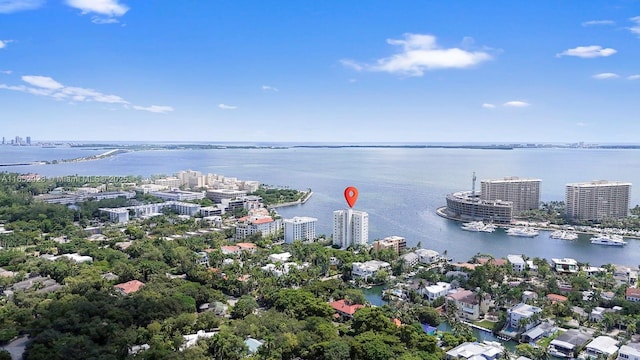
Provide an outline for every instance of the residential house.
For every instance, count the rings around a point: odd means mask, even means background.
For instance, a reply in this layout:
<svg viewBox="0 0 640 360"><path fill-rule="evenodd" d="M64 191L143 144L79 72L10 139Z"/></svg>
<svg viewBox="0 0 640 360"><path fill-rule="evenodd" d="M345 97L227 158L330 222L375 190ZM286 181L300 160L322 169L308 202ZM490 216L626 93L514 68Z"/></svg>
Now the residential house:
<svg viewBox="0 0 640 360"><path fill-rule="evenodd" d="M493 360L499 358L504 352L504 347L498 342L485 341L481 342L466 342L446 352L446 359L450 360L455 359L486 360Z"/></svg>
<svg viewBox="0 0 640 360"><path fill-rule="evenodd" d="M257 249L257 248L256 244L252 243L242 242L238 243L236 243L237 248L238 247L243 251L245 251L251 253L255 253Z"/></svg>
<svg viewBox="0 0 640 360"><path fill-rule="evenodd" d="M555 357L566 358L574 358L574 350L578 349L585 345L588 341L592 339L592 335L588 333L573 329L571 329L563 333L551 341L548 347L549 354Z"/></svg>
<svg viewBox="0 0 640 360"><path fill-rule="evenodd" d="M209 266L209 260L207 252L203 251L201 252L197 252L196 255L196 264L199 265Z"/></svg>
<svg viewBox="0 0 640 360"><path fill-rule="evenodd" d="M199 330L196 334L192 334L186 335L183 336L184 340L183 344L179 347L180 352L181 351L185 351L184 350L195 345L199 340L213 337L214 335L218 333L217 331L211 332L207 332L203 330Z"/></svg>
<svg viewBox="0 0 640 360"><path fill-rule="evenodd" d="M136 280L132 280L127 282L114 285L114 288L123 295L128 295L135 292L139 291L145 284L143 282Z"/></svg>
<svg viewBox="0 0 640 360"><path fill-rule="evenodd" d="M445 297L451 288L451 284L444 282L439 282L435 284L425 287L422 292L423 295L430 303L439 298Z"/></svg>
<svg viewBox="0 0 640 360"><path fill-rule="evenodd" d="M538 296L536 292L530 291L526 290L528 291L524 291L522 297L522 302L525 303L531 302L537 300Z"/></svg>
<svg viewBox="0 0 640 360"><path fill-rule="evenodd" d="M274 263L279 262L284 263L289 261L289 260L292 256L292 254L288 252L283 252L285 253L272 254L268 256L268 260Z"/></svg>
<svg viewBox="0 0 640 360"><path fill-rule="evenodd" d="M336 312L336 314L345 318L350 319L352 318L356 311L366 306L359 304L352 304L349 300L344 299L331 302L330 305Z"/></svg>
<svg viewBox="0 0 640 360"><path fill-rule="evenodd" d="M236 255L240 254L241 250L242 249L238 246L233 245L229 246L230 245L224 245L226 246L221 246L221 251L223 255Z"/></svg>
<svg viewBox="0 0 640 360"><path fill-rule="evenodd" d="M391 266L389 263L382 261L375 260L371 260L363 263L357 262L352 263L352 276L367 279L374 276L378 271L383 270L389 270Z"/></svg>
<svg viewBox="0 0 640 360"><path fill-rule="evenodd" d="M556 272L561 273L575 273L579 270L577 261L575 259L567 258L560 259L552 258L552 267Z"/></svg>
<svg viewBox="0 0 640 360"><path fill-rule="evenodd" d="M520 255L508 255L507 258L508 261L511 265L513 270L517 272L521 272L525 270L526 268L526 263L522 256Z"/></svg>
<svg viewBox="0 0 640 360"><path fill-rule="evenodd" d="M440 259L441 261L441 255L436 251L428 249L418 249L413 252L419 257L419 262L425 264L429 265L439 261Z"/></svg>
<svg viewBox="0 0 640 360"><path fill-rule="evenodd" d="M625 299L632 302L640 302L640 289L636 288L627 288L625 294Z"/></svg>
<svg viewBox="0 0 640 360"><path fill-rule="evenodd" d="M509 309L507 311L508 318L510 327L513 329L523 329L523 331L527 331L540 323L539 317L542 312L541 308L529 305L524 303L520 303Z"/></svg>
<svg viewBox="0 0 640 360"><path fill-rule="evenodd" d="M613 276L619 286L625 284L631 287L637 287L638 283L638 271L626 266L618 265L614 265L614 271Z"/></svg>
<svg viewBox="0 0 640 360"><path fill-rule="evenodd" d="M419 260L419 256L413 252L410 252L399 257L403 260L404 260L404 264L408 267L412 267L418 264Z"/></svg>
<svg viewBox="0 0 640 360"><path fill-rule="evenodd" d="M567 297L562 295L556 294L547 294L546 297L552 304L557 303L563 303L567 301L568 299Z"/></svg>
<svg viewBox="0 0 640 360"><path fill-rule="evenodd" d="M551 319L547 321L543 322L521 334L520 341L524 343L529 343L534 342L544 337L549 337L555 334L558 330L555 324Z"/></svg>
<svg viewBox="0 0 640 360"><path fill-rule="evenodd" d="M636 342L631 342L621 346L619 349L617 360L640 360L640 343Z"/></svg>
<svg viewBox="0 0 640 360"><path fill-rule="evenodd" d="M612 338L608 336L598 336L585 346L585 353L588 358L602 358L600 357L608 358L614 354L618 351L617 340Z"/></svg>
<svg viewBox="0 0 640 360"><path fill-rule="evenodd" d="M483 294L481 300L477 294L470 290L462 289L457 289L457 291L451 291L446 297L447 306L455 306L457 309L460 317L470 321L476 321L487 312L490 304L490 294Z"/></svg>

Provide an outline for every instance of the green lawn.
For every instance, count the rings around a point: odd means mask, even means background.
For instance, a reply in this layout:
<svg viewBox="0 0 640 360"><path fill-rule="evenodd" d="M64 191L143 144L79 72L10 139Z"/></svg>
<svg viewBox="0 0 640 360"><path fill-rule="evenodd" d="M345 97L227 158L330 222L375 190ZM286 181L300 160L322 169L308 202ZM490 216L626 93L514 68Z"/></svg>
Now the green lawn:
<svg viewBox="0 0 640 360"><path fill-rule="evenodd" d="M495 323L487 320L481 320L483 321L474 322L475 325L480 326L486 328L490 330L493 330Z"/></svg>

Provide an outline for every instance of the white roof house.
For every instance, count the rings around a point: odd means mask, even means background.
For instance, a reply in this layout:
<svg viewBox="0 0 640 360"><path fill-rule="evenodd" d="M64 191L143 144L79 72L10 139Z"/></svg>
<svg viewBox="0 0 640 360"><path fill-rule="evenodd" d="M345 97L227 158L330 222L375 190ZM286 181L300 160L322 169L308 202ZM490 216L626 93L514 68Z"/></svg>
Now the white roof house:
<svg viewBox="0 0 640 360"><path fill-rule="evenodd" d="M640 360L640 343L629 343L626 345L622 345L619 350L617 360Z"/></svg>
<svg viewBox="0 0 640 360"><path fill-rule="evenodd" d="M585 346L587 356L594 358L598 358L600 354L608 357L616 353L619 349L617 345L618 341L608 336L598 336Z"/></svg>
<svg viewBox="0 0 640 360"><path fill-rule="evenodd" d="M498 342L484 341L481 343L476 343L466 342L446 352L447 359L459 359L482 360L490 360L495 359L501 355L504 351L504 347Z"/></svg>
<svg viewBox="0 0 640 360"><path fill-rule="evenodd" d="M268 260L272 262L281 262L283 263L289 261L289 260L292 256L292 254L288 252L283 252L285 253L273 254L269 255Z"/></svg>

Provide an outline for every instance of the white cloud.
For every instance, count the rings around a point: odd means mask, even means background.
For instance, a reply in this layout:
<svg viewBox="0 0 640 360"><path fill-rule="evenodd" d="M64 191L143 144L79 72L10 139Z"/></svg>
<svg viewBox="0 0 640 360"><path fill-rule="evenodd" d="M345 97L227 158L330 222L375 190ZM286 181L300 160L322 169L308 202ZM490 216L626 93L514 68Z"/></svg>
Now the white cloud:
<svg viewBox="0 0 640 360"><path fill-rule="evenodd" d="M14 85L0 84L0 89L18 91L35 95L46 96L59 100L66 100L72 103L83 102L95 102L109 104L120 104L126 109L142 110L157 113L164 113L173 111L173 107L154 105L147 107L133 105L129 108L130 102L117 95L103 93L94 89L70 86L65 86L59 82L50 77L33 75L22 76L22 80L30 86L22 85Z"/></svg>
<svg viewBox="0 0 640 360"><path fill-rule="evenodd" d="M587 27L587 26L604 25L615 25L615 22L611 20L593 20L589 21L586 21L582 23L582 26Z"/></svg>
<svg viewBox="0 0 640 360"><path fill-rule="evenodd" d="M0 49L2 49L6 47L8 43L12 42L12 40L0 40Z"/></svg>
<svg viewBox="0 0 640 360"><path fill-rule="evenodd" d="M576 125L580 127L584 127L588 126L588 124L583 122L577 122Z"/></svg>
<svg viewBox="0 0 640 360"><path fill-rule="evenodd" d="M412 34L408 33L404 35L404 39L388 39L386 43L396 46L401 47L402 51L389 57L379 59L371 64L359 63L353 60L348 59L344 59L340 61L344 66L350 67L357 71L387 72L394 74L399 74L411 76L423 76L425 71L450 68L467 68L492 59L491 55L486 52L480 51L469 51L458 48L442 48L437 44L435 36L423 34Z"/></svg>
<svg viewBox="0 0 640 360"><path fill-rule="evenodd" d="M82 14L95 13L111 17L124 15L129 9L128 6L120 3L119 0L66 0L67 5L78 9L82 11Z"/></svg>
<svg viewBox="0 0 640 360"><path fill-rule="evenodd" d="M640 16L637 16L632 18L629 20L635 23L635 25L629 28L628 28L632 33L637 35L640 36Z"/></svg>
<svg viewBox="0 0 640 360"><path fill-rule="evenodd" d="M225 110L234 110L238 108L237 106L227 105L222 103L218 105L219 108Z"/></svg>
<svg viewBox="0 0 640 360"><path fill-rule="evenodd" d="M603 48L602 46L592 45L590 46L581 46L571 49L566 50L556 55L557 57L566 56L572 56L584 58L606 57L614 54L618 51L612 48Z"/></svg>
<svg viewBox="0 0 640 360"><path fill-rule="evenodd" d="M96 16L93 16L91 22L92 20L92 23L101 25L104 24L114 24L119 23L119 20L118 20L114 18L104 18Z"/></svg>
<svg viewBox="0 0 640 360"><path fill-rule="evenodd" d="M640 75L638 74L634 74L636 75L631 75L626 78L629 80L640 80Z"/></svg>
<svg viewBox="0 0 640 360"><path fill-rule="evenodd" d="M480 106L482 106L482 108L488 109L492 109L496 107L494 104L488 103L484 103Z"/></svg>
<svg viewBox="0 0 640 360"><path fill-rule="evenodd" d="M137 110L146 111L154 113L160 113L162 114L170 112L175 110L172 107L168 106L162 106L154 105L147 107L139 106L135 105L134 104L133 109Z"/></svg>
<svg viewBox="0 0 640 360"><path fill-rule="evenodd" d="M610 79L619 78L619 75L614 73L600 73L592 76L595 79L601 80Z"/></svg>
<svg viewBox="0 0 640 360"><path fill-rule="evenodd" d="M28 76L22 76L22 80L27 83L34 86L42 88L55 90L63 88L64 86L51 78L52 77L40 76L36 76L30 75Z"/></svg>
<svg viewBox="0 0 640 360"><path fill-rule="evenodd" d="M504 107L525 107L530 106L530 104L526 102L522 101L508 101L503 104Z"/></svg>
<svg viewBox="0 0 640 360"><path fill-rule="evenodd" d="M262 85L262 89L263 91L267 91L278 92L279 90L280 89L267 85Z"/></svg>
<svg viewBox="0 0 640 360"><path fill-rule="evenodd" d="M42 6L45 2L45 0L0 0L0 13L12 13L21 11L30 10L36 9Z"/></svg>

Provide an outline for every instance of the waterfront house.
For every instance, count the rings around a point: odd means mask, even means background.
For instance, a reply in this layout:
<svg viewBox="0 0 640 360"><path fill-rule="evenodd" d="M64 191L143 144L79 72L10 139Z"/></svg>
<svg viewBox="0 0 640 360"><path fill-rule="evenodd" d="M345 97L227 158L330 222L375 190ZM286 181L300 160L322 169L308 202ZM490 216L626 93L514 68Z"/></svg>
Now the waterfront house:
<svg viewBox="0 0 640 360"><path fill-rule="evenodd" d="M389 263L382 261L375 260L371 260L363 263L357 262L352 263L352 276L367 279L374 276L378 271L383 270L389 270L391 266Z"/></svg>
<svg viewBox="0 0 640 360"><path fill-rule="evenodd" d="M460 288L455 291L451 291L446 297L447 306L455 306L460 317L470 321L477 321L481 316L487 312L490 304L490 294L484 294L481 299L477 294L470 290Z"/></svg>
<svg viewBox="0 0 640 360"><path fill-rule="evenodd" d="M575 273L579 270L577 261L575 259L567 258L557 259L559 258L552 258L552 267L556 272L561 273Z"/></svg>
<svg viewBox="0 0 640 360"><path fill-rule="evenodd" d="M430 303L437 299L446 296L449 290L451 290L451 284L444 282L439 282L433 285L427 286L421 291L423 295Z"/></svg>
<svg viewBox="0 0 640 360"><path fill-rule="evenodd" d="M548 320L528 330L521 335L520 341L524 343L529 343L537 341L543 337L549 337L556 333L558 329L555 324L552 320Z"/></svg>
<svg viewBox="0 0 640 360"><path fill-rule="evenodd" d="M542 312L541 308L523 303L520 303L507 310L508 322L511 329L523 329L523 331L527 331L540 323L539 317Z"/></svg>
<svg viewBox="0 0 640 360"><path fill-rule="evenodd" d="M522 256L520 255L508 255L507 258L508 262L511 264L512 268L515 272L521 272L525 270L526 268L526 263Z"/></svg>

